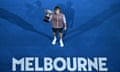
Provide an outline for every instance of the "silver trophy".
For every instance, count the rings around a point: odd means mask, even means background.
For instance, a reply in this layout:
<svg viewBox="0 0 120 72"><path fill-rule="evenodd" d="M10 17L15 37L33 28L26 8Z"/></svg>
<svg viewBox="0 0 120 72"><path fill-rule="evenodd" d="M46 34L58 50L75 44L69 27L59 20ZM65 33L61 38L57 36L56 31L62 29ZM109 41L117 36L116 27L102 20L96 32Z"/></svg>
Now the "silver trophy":
<svg viewBox="0 0 120 72"><path fill-rule="evenodd" d="M50 17L52 16L53 12L51 10L47 9L45 11L45 19L44 17L43 21L48 22L50 21Z"/></svg>

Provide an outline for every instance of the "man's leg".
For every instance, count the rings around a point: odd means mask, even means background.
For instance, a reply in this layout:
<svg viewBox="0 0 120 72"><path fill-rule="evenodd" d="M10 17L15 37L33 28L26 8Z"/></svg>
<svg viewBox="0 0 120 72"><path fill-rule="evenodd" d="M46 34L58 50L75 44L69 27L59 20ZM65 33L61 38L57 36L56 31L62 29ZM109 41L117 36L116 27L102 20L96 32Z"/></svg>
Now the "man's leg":
<svg viewBox="0 0 120 72"><path fill-rule="evenodd" d="M54 40L53 38L52 45L55 45L57 40L56 36L56 32L53 32Z"/></svg>
<svg viewBox="0 0 120 72"><path fill-rule="evenodd" d="M64 47L63 38L63 33L62 32L58 33L60 34L60 46L63 47Z"/></svg>

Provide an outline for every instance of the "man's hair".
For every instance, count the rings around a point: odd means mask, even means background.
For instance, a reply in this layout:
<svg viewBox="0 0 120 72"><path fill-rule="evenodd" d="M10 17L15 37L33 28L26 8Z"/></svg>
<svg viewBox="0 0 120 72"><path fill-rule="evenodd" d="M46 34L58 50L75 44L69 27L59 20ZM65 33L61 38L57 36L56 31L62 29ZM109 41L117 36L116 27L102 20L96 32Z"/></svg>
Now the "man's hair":
<svg viewBox="0 0 120 72"><path fill-rule="evenodd" d="M57 5L54 9L55 11L59 9L60 11L60 7L58 6Z"/></svg>

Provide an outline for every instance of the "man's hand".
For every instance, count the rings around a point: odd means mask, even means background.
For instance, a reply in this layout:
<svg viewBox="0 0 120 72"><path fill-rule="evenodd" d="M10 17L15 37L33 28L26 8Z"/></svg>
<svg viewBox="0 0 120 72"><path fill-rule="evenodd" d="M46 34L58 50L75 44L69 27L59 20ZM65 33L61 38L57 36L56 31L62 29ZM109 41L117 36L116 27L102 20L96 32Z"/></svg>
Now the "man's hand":
<svg viewBox="0 0 120 72"><path fill-rule="evenodd" d="M65 32L67 30L67 26L65 26L64 28Z"/></svg>

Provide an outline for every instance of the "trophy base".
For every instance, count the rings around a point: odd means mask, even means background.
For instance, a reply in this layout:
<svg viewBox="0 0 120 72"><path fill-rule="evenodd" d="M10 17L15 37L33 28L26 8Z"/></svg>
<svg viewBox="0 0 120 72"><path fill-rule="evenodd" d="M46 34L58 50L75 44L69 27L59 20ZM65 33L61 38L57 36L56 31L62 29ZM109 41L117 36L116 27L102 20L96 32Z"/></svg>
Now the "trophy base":
<svg viewBox="0 0 120 72"><path fill-rule="evenodd" d="M45 16L46 17L42 20L45 22L49 23L49 18L51 17Z"/></svg>
<svg viewBox="0 0 120 72"><path fill-rule="evenodd" d="M43 19L43 21L49 23L49 20Z"/></svg>

